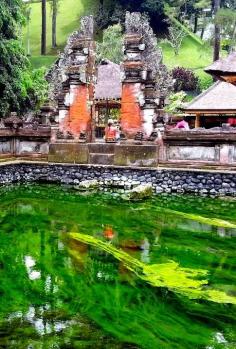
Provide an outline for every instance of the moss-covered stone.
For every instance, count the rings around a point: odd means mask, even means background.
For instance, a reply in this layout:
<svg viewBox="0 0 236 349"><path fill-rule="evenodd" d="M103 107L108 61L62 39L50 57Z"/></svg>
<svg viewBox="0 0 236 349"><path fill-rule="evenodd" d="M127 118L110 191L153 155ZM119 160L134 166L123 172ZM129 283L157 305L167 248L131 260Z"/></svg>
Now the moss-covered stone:
<svg viewBox="0 0 236 349"><path fill-rule="evenodd" d="M79 185L74 187L76 190L83 191L90 191L97 190L99 187L99 182L96 180L85 180L81 182L80 181Z"/></svg>
<svg viewBox="0 0 236 349"><path fill-rule="evenodd" d="M49 153L49 157L48 155L49 162L60 163L71 163L84 164L88 163L88 148L87 144L71 143L53 143L55 144L50 144Z"/></svg>
<svg viewBox="0 0 236 349"><path fill-rule="evenodd" d="M115 149L114 160L114 164L120 166L126 166L149 167L156 167L158 162L158 147L155 145L135 145L131 144L127 145L126 144L122 145L123 144L119 145L116 145Z"/></svg>
<svg viewBox="0 0 236 349"><path fill-rule="evenodd" d="M130 191L128 195L129 199L132 200L137 201L149 198L153 195L153 191L152 186L151 184L143 184L139 185Z"/></svg>

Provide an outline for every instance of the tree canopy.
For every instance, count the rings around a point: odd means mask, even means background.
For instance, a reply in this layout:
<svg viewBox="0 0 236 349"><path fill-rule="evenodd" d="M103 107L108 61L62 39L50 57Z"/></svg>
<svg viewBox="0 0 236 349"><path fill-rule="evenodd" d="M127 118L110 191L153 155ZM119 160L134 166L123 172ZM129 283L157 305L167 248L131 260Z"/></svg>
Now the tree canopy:
<svg viewBox="0 0 236 349"><path fill-rule="evenodd" d="M37 91L42 90L42 85L46 86L42 74L36 74L34 84L29 83L29 79L33 79L34 72L33 74L29 69L29 63L27 58L25 55L20 38L21 28L25 21L23 14L23 6L21 0L1 0L0 3L0 117L8 115L10 111L15 111L19 113L26 111L37 104L39 98L41 98Z"/></svg>

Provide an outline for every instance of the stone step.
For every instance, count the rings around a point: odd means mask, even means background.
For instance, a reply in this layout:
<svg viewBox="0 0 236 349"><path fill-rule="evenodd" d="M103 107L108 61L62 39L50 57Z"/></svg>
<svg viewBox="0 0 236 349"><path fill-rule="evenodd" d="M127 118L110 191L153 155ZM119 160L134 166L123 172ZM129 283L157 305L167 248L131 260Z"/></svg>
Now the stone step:
<svg viewBox="0 0 236 349"><path fill-rule="evenodd" d="M115 148L115 143L90 143L89 142L88 147L90 153L103 154L114 154Z"/></svg>
<svg viewBox="0 0 236 349"><path fill-rule="evenodd" d="M18 160L24 161L43 162L48 162L48 157L47 155L35 156L32 155L31 157L30 155L24 156L20 155L15 158Z"/></svg>
<svg viewBox="0 0 236 349"><path fill-rule="evenodd" d="M107 165L112 165L114 162L114 154L109 154L94 153L90 153L89 156L89 162L90 164Z"/></svg>

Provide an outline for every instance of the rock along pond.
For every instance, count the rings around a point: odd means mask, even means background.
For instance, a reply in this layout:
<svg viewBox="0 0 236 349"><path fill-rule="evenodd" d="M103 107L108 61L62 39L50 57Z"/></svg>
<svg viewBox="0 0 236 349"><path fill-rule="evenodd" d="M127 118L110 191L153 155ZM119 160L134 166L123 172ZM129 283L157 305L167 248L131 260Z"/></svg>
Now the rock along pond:
<svg viewBox="0 0 236 349"><path fill-rule="evenodd" d="M114 194L104 193L83 195L72 188L53 185L15 185L0 188L1 201L0 206L0 348L25 349L83 348L120 349L136 348L153 349L231 349L236 348L236 200L232 198L205 198L189 196L157 196L142 202L128 202Z"/></svg>

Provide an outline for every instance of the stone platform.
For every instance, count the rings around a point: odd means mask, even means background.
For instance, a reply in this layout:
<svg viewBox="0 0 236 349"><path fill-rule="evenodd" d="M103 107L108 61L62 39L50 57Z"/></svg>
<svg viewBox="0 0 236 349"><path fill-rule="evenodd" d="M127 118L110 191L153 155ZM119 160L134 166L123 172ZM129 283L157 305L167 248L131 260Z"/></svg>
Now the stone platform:
<svg viewBox="0 0 236 349"><path fill-rule="evenodd" d="M57 163L91 164L98 165L130 166L139 167L156 167L158 164L158 146L150 144L144 144L138 145L134 144L94 143L68 143L56 143L50 144L48 162Z"/></svg>

